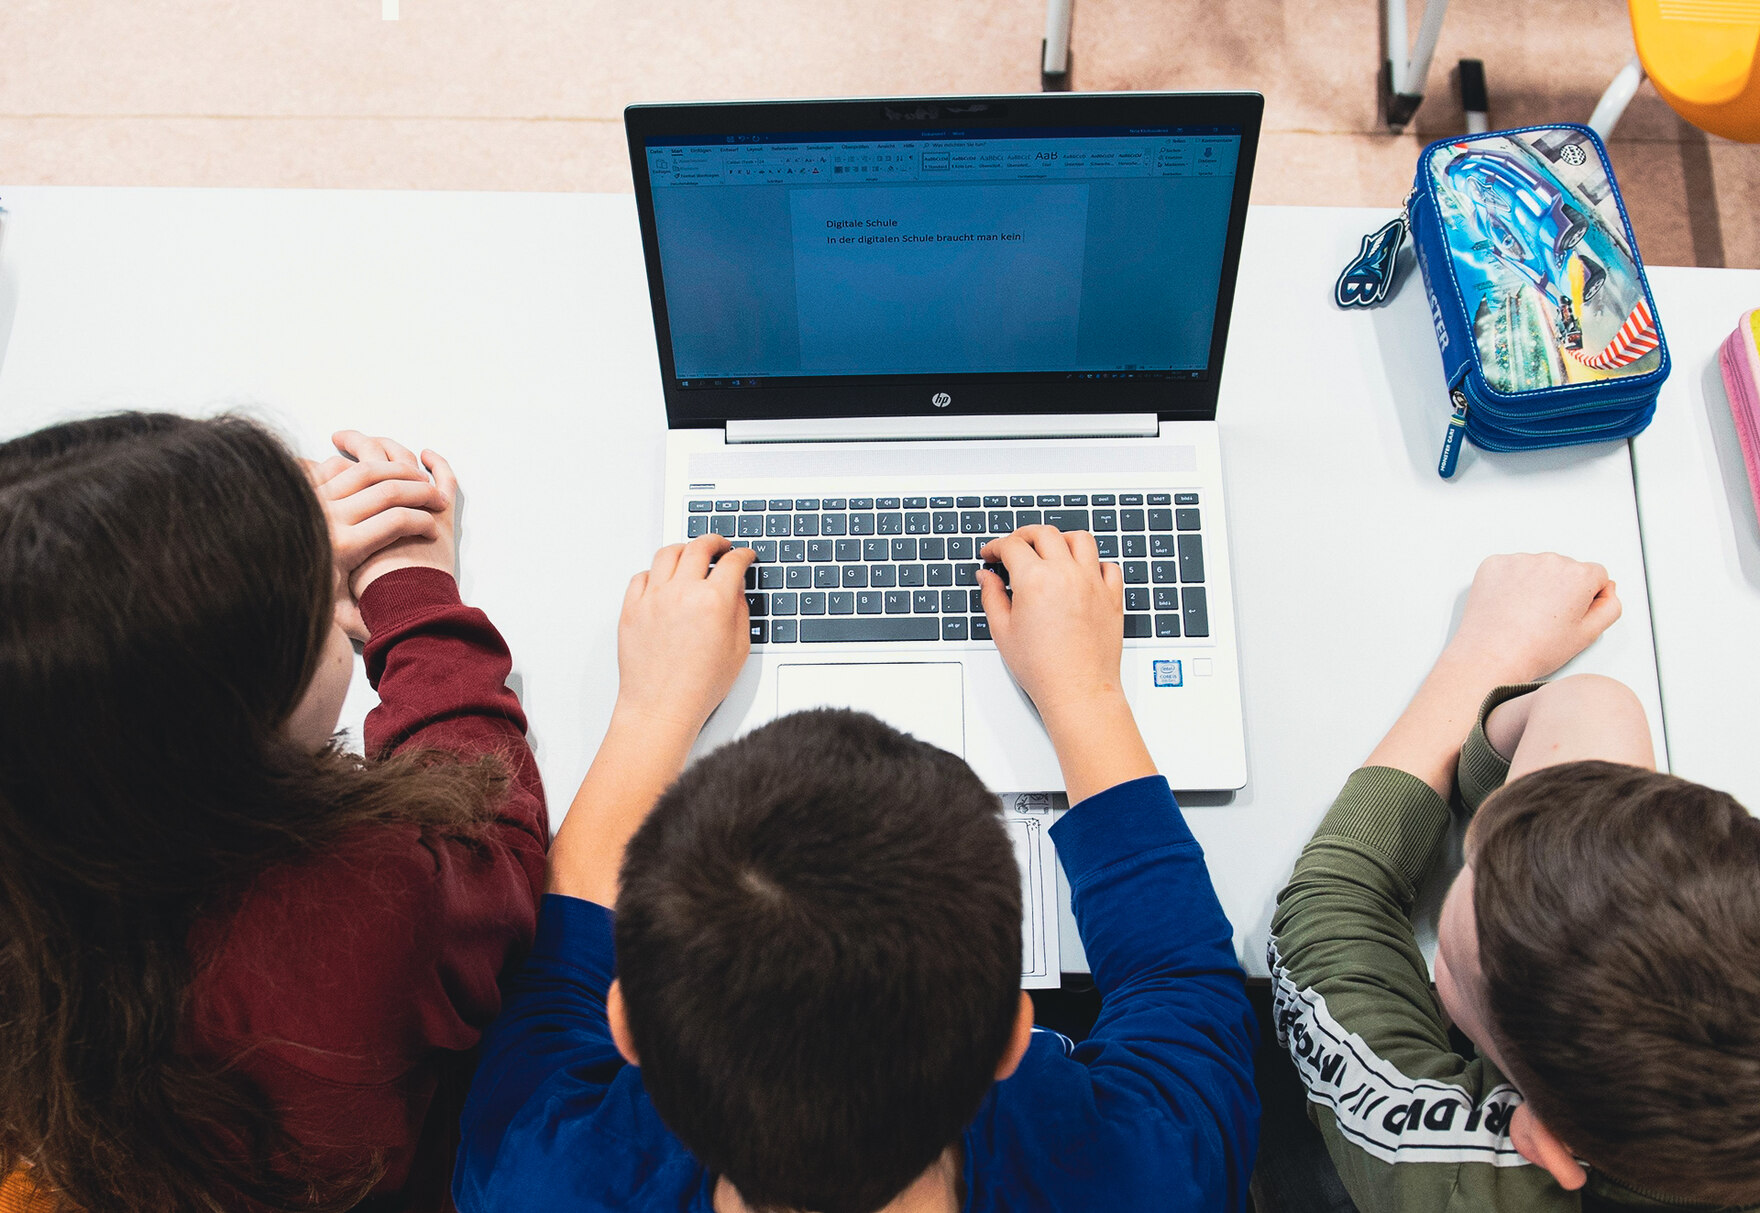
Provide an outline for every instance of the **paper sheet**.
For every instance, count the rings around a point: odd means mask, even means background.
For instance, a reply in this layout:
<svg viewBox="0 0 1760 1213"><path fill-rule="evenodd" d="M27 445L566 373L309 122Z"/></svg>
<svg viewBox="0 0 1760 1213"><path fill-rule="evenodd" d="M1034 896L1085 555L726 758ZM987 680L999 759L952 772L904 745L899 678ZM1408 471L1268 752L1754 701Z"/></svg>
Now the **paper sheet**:
<svg viewBox="0 0 1760 1213"><path fill-rule="evenodd" d="M1012 840L1022 882L1023 934L1022 988L1056 988L1060 985L1061 971L1057 906L1057 859L1049 834L1055 798L1046 793L1020 793L1003 795L1004 819Z"/></svg>

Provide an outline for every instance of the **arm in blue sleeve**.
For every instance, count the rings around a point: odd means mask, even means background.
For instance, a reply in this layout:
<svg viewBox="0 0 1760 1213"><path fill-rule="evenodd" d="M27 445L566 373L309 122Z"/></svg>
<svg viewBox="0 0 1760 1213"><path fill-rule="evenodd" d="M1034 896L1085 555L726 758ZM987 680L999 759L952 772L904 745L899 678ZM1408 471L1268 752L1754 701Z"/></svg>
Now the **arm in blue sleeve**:
<svg viewBox="0 0 1760 1213"><path fill-rule="evenodd" d="M1121 784L1079 803L1052 828L1052 837L1069 881L1078 928L1104 1004L1094 1029L1074 1055L1088 1068L1099 1107L1114 1107L1108 1121L1130 1123L1171 1141L1196 1186L1208 1194L1211 1208L1242 1209L1256 1151L1259 1107L1252 1076L1257 1027L1245 994L1244 977L1232 948L1232 930L1216 896L1202 855L1163 777L1150 777ZM1151 1126L1149 1113L1160 1113L1159 1124Z"/></svg>

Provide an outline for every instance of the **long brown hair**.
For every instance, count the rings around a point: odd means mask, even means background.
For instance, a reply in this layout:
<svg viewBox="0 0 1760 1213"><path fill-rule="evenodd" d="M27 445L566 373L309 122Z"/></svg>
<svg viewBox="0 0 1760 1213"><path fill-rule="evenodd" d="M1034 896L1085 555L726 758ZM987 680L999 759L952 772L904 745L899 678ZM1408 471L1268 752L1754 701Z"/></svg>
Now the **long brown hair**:
<svg viewBox="0 0 1760 1213"><path fill-rule="evenodd" d="M329 848L349 832L400 821L469 840L506 779L494 762L466 765L410 755L367 765L334 745L315 755L283 737L282 728L312 677L331 621L332 573L326 518L299 466L275 436L249 420L127 413L53 426L0 446L0 1175L24 1161L65 1206L90 1210L334 1209L354 1203L378 1177L374 1158L346 1176L308 1168L260 1090L238 1072L181 1055L178 1045L188 987L199 962L185 947L195 921L219 913L265 868Z"/></svg>

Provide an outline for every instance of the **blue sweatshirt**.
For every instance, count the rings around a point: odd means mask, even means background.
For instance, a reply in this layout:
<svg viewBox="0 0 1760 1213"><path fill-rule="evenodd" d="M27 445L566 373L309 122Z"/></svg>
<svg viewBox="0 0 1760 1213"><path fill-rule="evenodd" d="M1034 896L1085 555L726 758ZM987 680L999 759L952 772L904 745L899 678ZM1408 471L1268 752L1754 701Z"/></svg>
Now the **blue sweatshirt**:
<svg viewBox="0 0 1760 1213"><path fill-rule="evenodd" d="M967 1211L1214 1211L1242 1209L1255 1153L1259 1111L1251 1071L1256 1034L1228 924L1214 893L1204 860L1163 778L1151 777L1116 786L1075 806L1052 830L1103 1007L1092 1034L1079 1045L1038 1029L1016 1073L994 1086L961 1139ZM453 1191L460 1213L635 1211L711 1213L715 1179L660 1121L645 1092L639 1070L621 1060L607 1027L606 994L614 976L612 911L585 901L550 894L543 902L535 945L506 994L501 1015L489 1029L465 1110Z"/></svg>

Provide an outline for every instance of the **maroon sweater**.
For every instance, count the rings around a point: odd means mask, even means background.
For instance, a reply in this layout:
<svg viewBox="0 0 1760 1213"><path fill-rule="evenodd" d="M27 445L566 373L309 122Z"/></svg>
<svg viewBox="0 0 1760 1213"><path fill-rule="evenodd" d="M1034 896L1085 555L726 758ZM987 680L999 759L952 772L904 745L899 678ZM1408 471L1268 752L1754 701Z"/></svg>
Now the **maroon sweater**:
<svg viewBox="0 0 1760 1213"><path fill-rule="evenodd" d="M433 569L404 569L382 576L361 596L360 609L372 636L365 649L367 675L382 700L365 721L366 752L372 757L409 748L502 757L514 779L479 847L425 836L414 826L365 828L319 856L263 872L225 919L198 923L189 944L198 975L191 987L186 1038L194 1055L238 1066L280 1109L283 1124L316 1163L344 1169L380 1155L386 1168L370 1207L421 1210L446 1209L457 1122L482 1030L501 1008L498 978L531 945L544 878L549 819L520 704L505 684L512 665L507 645L482 612L462 605L453 577Z"/></svg>

